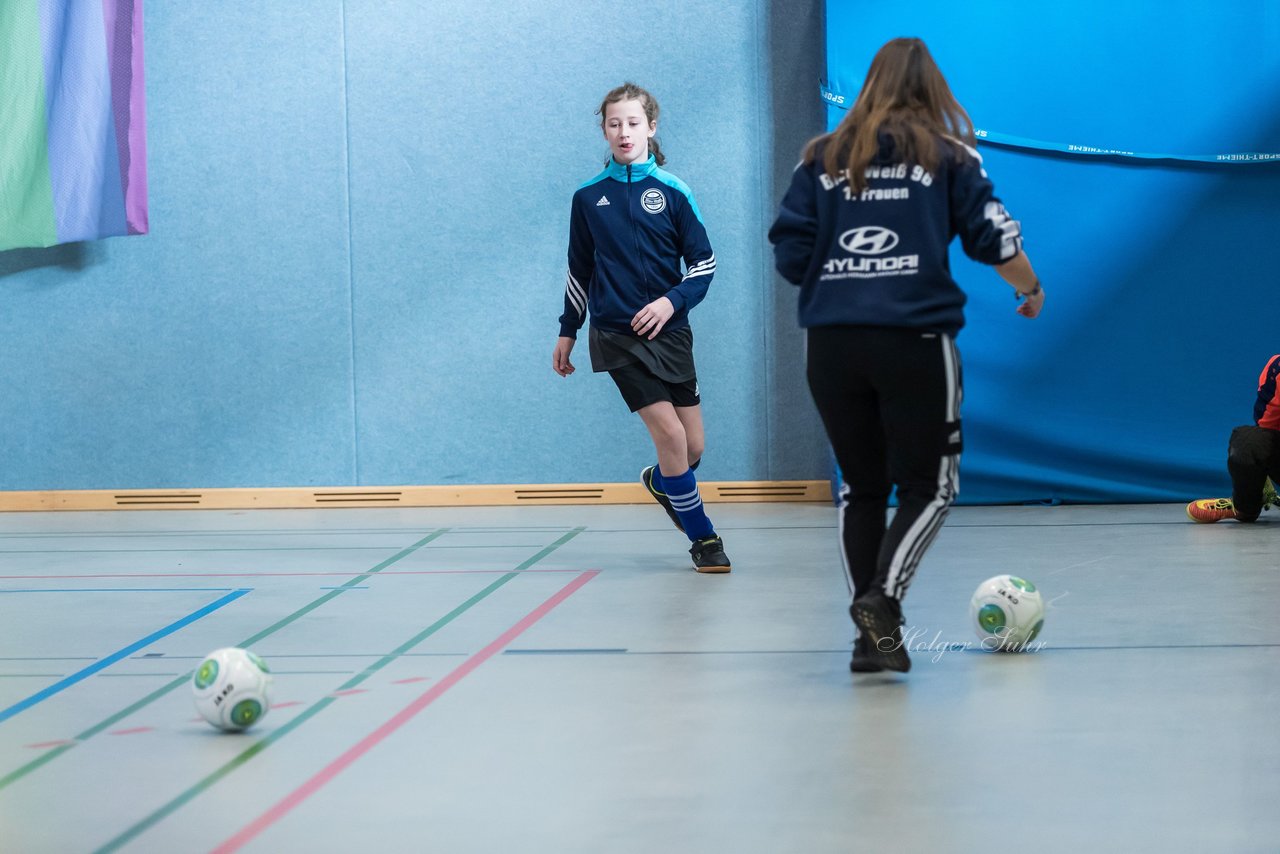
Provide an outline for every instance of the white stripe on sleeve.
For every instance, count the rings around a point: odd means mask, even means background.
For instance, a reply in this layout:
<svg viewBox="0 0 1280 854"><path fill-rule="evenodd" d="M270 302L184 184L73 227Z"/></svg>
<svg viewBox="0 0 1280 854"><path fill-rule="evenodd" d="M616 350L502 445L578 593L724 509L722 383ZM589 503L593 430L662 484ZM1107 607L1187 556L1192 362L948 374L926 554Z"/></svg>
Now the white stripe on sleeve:
<svg viewBox="0 0 1280 854"><path fill-rule="evenodd" d="M586 297L585 292L577 281L573 276L571 272L568 272L566 280L566 294L577 310L580 316L585 315L586 309Z"/></svg>

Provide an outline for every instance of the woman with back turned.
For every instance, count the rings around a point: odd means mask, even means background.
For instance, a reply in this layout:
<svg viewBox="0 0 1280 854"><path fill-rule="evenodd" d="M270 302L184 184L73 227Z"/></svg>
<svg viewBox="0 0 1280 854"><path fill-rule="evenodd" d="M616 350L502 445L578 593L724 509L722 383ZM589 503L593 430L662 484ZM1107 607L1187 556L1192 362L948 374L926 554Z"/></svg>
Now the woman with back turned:
<svg viewBox="0 0 1280 854"><path fill-rule="evenodd" d="M800 287L799 322L807 331L807 380L846 483L841 492L840 545L851 598L850 612L858 631L850 667L853 672L908 671L911 663L903 640L901 604L922 557L938 533L956 493L961 440L961 366L954 339L963 325L965 296L949 271L948 245L957 235L967 256L995 267L1022 299L1016 312L1031 319L1039 315L1045 295L1022 247L1021 229L996 197L976 149L971 122L920 39L900 37L885 44L875 56L854 106L835 131L809 143L769 233L780 275ZM899 508L886 528L888 498L896 484Z"/></svg>

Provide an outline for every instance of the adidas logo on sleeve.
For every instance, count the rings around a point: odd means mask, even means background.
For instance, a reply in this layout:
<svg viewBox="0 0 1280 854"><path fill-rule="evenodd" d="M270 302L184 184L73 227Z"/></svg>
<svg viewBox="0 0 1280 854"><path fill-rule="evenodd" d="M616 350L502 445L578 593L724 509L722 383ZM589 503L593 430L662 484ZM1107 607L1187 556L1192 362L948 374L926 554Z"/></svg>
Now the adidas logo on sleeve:
<svg viewBox="0 0 1280 854"><path fill-rule="evenodd" d="M596 204L597 207L602 206L606 206L611 205L606 196L602 195L598 202Z"/></svg>

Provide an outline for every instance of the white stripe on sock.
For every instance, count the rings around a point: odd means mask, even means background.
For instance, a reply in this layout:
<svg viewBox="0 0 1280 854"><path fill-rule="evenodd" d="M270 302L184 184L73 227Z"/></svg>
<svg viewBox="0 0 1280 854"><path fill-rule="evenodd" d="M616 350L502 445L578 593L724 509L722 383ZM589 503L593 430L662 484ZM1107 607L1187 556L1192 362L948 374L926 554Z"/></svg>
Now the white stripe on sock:
<svg viewBox="0 0 1280 854"><path fill-rule="evenodd" d="M844 533L845 529L845 516L849 502L849 496L851 492L849 485L841 480L838 494L839 498L837 509L839 553L851 603L855 594L854 584L851 571L851 565L846 549Z"/></svg>
<svg viewBox="0 0 1280 854"><path fill-rule="evenodd" d="M668 497L674 507L678 510L691 510L702 503L697 488L681 495L668 494Z"/></svg>

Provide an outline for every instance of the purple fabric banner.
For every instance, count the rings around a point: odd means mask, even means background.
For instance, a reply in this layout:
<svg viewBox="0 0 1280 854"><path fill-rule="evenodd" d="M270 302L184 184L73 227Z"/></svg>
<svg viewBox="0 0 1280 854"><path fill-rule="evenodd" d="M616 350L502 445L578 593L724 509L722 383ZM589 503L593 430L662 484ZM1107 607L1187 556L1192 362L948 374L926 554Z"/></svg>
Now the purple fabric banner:
<svg viewBox="0 0 1280 854"><path fill-rule="evenodd" d="M127 225L130 234L145 234L148 230L144 76L143 69L143 0L102 0L107 44L107 62L111 80L112 107Z"/></svg>
<svg viewBox="0 0 1280 854"><path fill-rule="evenodd" d="M0 0L0 117L0 250L147 233L148 227L141 0Z"/></svg>

